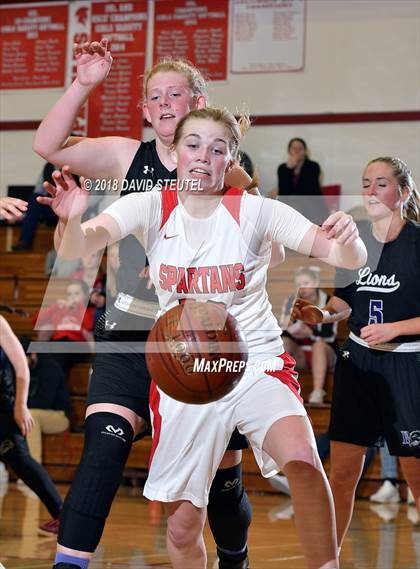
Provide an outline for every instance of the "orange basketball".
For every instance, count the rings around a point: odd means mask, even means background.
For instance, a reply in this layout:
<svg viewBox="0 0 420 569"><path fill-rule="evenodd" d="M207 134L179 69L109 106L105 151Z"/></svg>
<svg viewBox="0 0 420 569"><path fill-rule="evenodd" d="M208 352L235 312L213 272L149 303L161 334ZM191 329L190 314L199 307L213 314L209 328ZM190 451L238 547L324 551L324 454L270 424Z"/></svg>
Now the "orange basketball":
<svg viewBox="0 0 420 569"><path fill-rule="evenodd" d="M223 305L213 302L198 302L189 300L172 308L158 319L150 332L146 347L146 359L148 368L152 378L162 390L174 399L187 403L207 403L221 398L234 388L244 374L248 355L247 345L236 319L228 313Z"/></svg>

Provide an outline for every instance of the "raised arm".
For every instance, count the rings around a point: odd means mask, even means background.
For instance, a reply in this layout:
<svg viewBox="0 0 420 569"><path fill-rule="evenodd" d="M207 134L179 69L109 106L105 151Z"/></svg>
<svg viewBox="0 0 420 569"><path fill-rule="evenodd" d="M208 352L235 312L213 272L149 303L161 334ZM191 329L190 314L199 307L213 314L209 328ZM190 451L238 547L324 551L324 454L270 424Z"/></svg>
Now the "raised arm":
<svg viewBox="0 0 420 569"><path fill-rule="evenodd" d="M77 66L77 77L69 88L51 109L41 123L37 131L33 144L33 149L47 160L61 167L67 164L73 173L92 178L122 178L127 171L139 143L135 140L118 137L105 137L96 139L79 137L69 137L79 110L87 100L96 87L105 80L110 70L112 62L111 54L107 49L107 39L100 42L87 43L80 45L75 44L75 51Z"/></svg>
<svg viewBox="0 0 420 569"><path fill-rule="evenodd" d="M69 167L65 166L61 172L57 171L53 173L54 186L45 181L44 186L50 197L38 197L37 202L50 206L59 218L54 237L54 245L57 252L63 259L74 259L85 256L102 249L121 238L121 233L117 222L109 215L102 213L82 224L81 218L87 207L90 193L78 186L69 171ZM85 179L81 178L82 185Z"/></svg>
<svg viewBox="0 0 420 569"><path fill-rule="evenodd" d="M0 338L0 344L13 367L15 372L16 384L16 392L14 408L14 418L20 429L23 435L27 435L34 425L33 419L27 407L27 403L29 384L29 369L25 353L21 344L8 323L4 317L0 315L0 327L1 331Z"/></svg>
<svg viewBox="0 0 420 569"><path fill-rule="evenodd" d="M330 215L320 227L313 225L307 231L297 249L298 252L317 258L335 267L349 269L356 269L364 265L367 260L367 251L365 246L359 235L357 227L351 215L341 211L339 211Z"/></svg>
<svg viewBox="0 0 420 569"><path fill-rule="evenodd" d="M320 227L315 225L293 208L281 202L265 200L262 209L262 218L267 220L266 238L274 243L281 243L293 250L308 256L317 258L329 264L339 268L354 269L361 267L366 263L367 255L366 247L360 238L357 227L351 215L340 211L330 215Z"/></svg>

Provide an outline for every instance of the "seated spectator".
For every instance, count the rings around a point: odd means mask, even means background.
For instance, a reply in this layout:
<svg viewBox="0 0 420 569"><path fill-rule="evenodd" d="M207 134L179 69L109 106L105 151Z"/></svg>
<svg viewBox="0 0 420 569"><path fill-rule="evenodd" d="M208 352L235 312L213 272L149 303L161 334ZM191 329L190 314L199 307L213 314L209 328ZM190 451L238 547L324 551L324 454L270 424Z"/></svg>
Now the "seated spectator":
<svg viewBox="0 0 420 569"><path fill-rule="evenodd" d="M291 296L284 303L280 320L280 324L283 330L283 341L285 349L296 361L296 370L312 369L313 383L313 389L309 398L309 403L316 404L322 404L325 396L324 385L327 371L335 366L337 347L336 340L337 324L320 324L311 326L299 320L289 323L291 312L295 297ZM320 274L320 267L300 267L295 274L295 282L298 290L297 295L322 309L329 299L328 294L319 288Z"/></svg>
<svg viewBox="0 0 420 569"><path fill-rule="evenodd" d="M33 428L27 436L27 440L30 451L35 460L42 463L42 434L56 434L67 430L70 424L69 420L71 407L70 399L63 371L54 358L47 354L27 353L30 342L29 338L21 338L20 340L26 354L30 373L30 380L28 406L35 423Z"/></svg>
<svg viewBox="0 0 420 569"><path fill-rule="evenodd" d="M278 183L277 188L273 189L269 195L274 198L278 197L283 201L296 209L313 222L320 225L328 216L328 212L320 185L321 170L319 164L309 159L308 154L308 149L305 141L300 138L292 138L288 144L288 160L284 163L280 164L277 171Z"/></svg>
<svg viewBox="0 0 420 569"><path fill-rule="evenodd" d="M24 350L4 317L0 315L0 461L11 467L19 478L36 494L46 507L52 517L50 521L42 524L39 529L44 533L57 534L59 527L59 517L62 507L62 500L47 472L31 455L26 438L32 429L34 424L33 418L27 406L29 379L29 370Z"/></svg>
<svg viewBox="0 0 420 569"><path fill-rule="evenodd" d="M98 252L94 252L81 259L81 265L79 269L71 274L70 278L77 280L84 281L91 291L98 291L104 289L105 277L105 273L100 268L100 256Z"/></svg>
<svg viewBox="0 0 420 569"><path fill-rule="evenodd" d="M38 327L38 341L67 342L93 342L93 333L95 308L87 306L89 297L89 289L85 282L77 279L67 285L67 298L59 301L40 311L34 319ZM51 353L50 356L56 360L61 367L66 377L71 366L75 363L85 361L86 353L61 353Z"/></svg>
<svg viewBox="0 0 420 569"><path fill-rule="evenodd" d="M44 167L40 177L37 182L33 194L29 200L26 214L22 222L20 237L16 244L12 245L12 250L17 251L31 250L38 224L41 220L45 221L48 225L55 226L57 223L57 217L50 207L39 203L36 198L41 195L48 195L43 186L44 181L52 182L52 174L55 169L53 164L47 162Z"/></svg>

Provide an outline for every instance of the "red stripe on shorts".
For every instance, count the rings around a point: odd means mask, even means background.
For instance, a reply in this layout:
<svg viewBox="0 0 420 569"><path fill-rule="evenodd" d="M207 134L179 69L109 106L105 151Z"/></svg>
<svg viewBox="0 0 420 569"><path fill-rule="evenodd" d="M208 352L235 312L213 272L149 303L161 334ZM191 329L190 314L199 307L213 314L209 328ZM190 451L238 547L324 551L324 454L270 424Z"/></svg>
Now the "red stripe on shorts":
<svg viewBox="0 0 420 569"><path fill-rule="evenodd" d="M284 384L291 389L291 390L303 404L303 399L300 395L301 388L298 379L298 373L295 369L296 362L292 356L289 353L285 352L279 356L284 362L283 369L274 371L266 371L265 373L270 376L280 380Z"/></svg>
<svg viewBox="0 0 420 569"><path fill-rule="evenodd" d="M156 383L152 380L150 385L149 402L153 415L153 430L152 445L151 452L149 460L149 468L150 468L154 454L158 445L160 438L161 428L162 422L162 418L159 411L160 395Z"/></svg>

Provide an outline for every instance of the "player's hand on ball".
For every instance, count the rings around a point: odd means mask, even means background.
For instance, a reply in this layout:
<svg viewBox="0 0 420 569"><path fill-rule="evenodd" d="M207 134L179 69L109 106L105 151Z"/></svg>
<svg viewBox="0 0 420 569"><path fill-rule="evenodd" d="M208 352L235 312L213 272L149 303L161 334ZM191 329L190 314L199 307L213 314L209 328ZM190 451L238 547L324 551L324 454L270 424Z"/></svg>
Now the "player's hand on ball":
<svg viewBox="0 0 420 569"><path fill-rule="evenodd" d="M360 337L364 340L370 345L375 345L377 344L389 342L399 335L396 325L396 323L387 323L383 324L371 324L361 328Z"/></svg>
<svg viewBox="0 0 420 569"><path fill-rule="evenodd" d="M312 325L322 323L323 319L323 313L321 309L314 305L309 301L301 298L297 298L292 308L291 317L294 320L301 320L306 323Z"/></svg>
<svg viewBox="0 0 420 569"><path fill-rule="evenodd" d="M339 245L349 245L359 237L359 232L356 224L351 215L342 211L338 211L331 214L324 222L320 228L325 232L328 239L335 239Z"/></svg>

